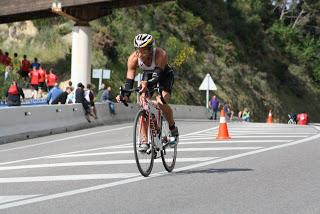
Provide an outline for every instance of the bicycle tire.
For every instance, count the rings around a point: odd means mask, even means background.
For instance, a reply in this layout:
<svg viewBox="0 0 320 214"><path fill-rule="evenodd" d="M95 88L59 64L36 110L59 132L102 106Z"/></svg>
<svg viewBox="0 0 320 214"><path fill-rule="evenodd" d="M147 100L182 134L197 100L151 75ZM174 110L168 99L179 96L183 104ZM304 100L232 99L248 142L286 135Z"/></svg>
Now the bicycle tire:
<svg viewBox="0 0 320 214"><path fill-rule="evenodd" d="M140 110L137 114L134 122L133 141L134 154L137 166L139 171L144 177L148 177L150 174L152 170L154 162L154 152L153 144L149 142L149 153L145 152L142 152L138 151L138 150L140 143L140 132L142 124L141 120L143 120L148 124L147 126L149 131L148 117L145 111L144 110ZM152 135L147 130L147 139L152 139Z"/></svg>
<svg viewBox="0 0 320 214"><path fill-rule="evenodd" d="M164 168L169 172L172 172L175 166L177 154L177 145L175 145L172 149L169 145L165 145L162 151L161 152L161 157ZM162 117L161 118L161 131L160 135L161 139L165 139L169 140L169 133L170 133L169 129L169 125L167 121Z"/></svg>

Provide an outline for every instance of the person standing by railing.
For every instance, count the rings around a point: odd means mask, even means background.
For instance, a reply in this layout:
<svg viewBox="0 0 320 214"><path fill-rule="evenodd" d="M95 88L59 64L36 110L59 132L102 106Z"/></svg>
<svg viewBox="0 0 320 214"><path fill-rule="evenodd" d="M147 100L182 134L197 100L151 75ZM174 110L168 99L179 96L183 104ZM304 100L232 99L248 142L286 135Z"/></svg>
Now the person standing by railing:
<svg viewBox="0 0 320 214"><path fill-rule="evenodd" d="M20 106L21 104L21 102L20 97L25 98L25 96L22 89L18 85L16 81L12 81L12 83L10 87L8 89L5 96L6 96L8 106Z"/></svg>

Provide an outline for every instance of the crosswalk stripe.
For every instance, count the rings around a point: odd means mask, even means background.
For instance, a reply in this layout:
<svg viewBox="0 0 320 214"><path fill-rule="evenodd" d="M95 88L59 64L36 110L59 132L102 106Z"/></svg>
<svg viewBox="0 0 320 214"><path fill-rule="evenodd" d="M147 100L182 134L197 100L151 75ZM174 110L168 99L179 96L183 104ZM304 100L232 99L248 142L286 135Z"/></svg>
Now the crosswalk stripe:
<svg viewBox="0 0 320 214"><path fill-rule="evenodd" d="M111 161L97 161L77 162L58 163L50 164L42 164L26 165L12 166L0 167L0 171L12 170L27 169L45 168L64 167L85 166L90 166L107 165L111 165L132 164L136 164L136 160L113 160ZM177 158L177 162L199 162L206 161L218 158L219 157L199 157L197 158ZM161 159L157 159L156 158L155 163L161 163ZM148 161L146 160L141 160L140 163L148 163Z"/></svg>
<svg viewBox="0 0 320 214"><path fill-rule="evenodd" d="M217 151L234 150L254 150L263 148L265 147L215 147L211 148L180 148L179 147L178 152L195 151Z"/></svg>
<svg viewBox="0 0 320 214"><path fill-rule="evenodd" d="M129 151L122 151L108 152L90 153L81 154L65 155L61 155L52 157L48 157L51 159L64 158L86 157L93 156L113 155L116 154L130 154L134 152L131 150L127 150ZM187 148L189 149L183 148L178 148L178 152L191 151L209 151L228 150L242 150L259 149L264 147L217 147L213 148L207 147L205 148ZM0 169L1 171L1 167Z"/></svg>
<svg viewBox="0 0 320 214"><path fill-rule="evenodd" d="M17 201L19 200L28 199L40 196L42 195L6 195L4 196L0 196L0 204L11 202Z"/></svg>
<svg viewBox="0 0 320 214"><path fill-rule="evenodd" d="M262 135L256 136L247 136L235 135L231 135L231 139L242 138L272 138L298 138L309 137L307 136L284 136L286 135L280 136L260 136ZM188 141L193 140L191 141L198 140L214 140L217 138L214 136L210 137L197 137L183 138L179 138L180 141ZM256 140L259 141L259 139ZM295 139L291 139L293 140Z"/></svg>
<svg viewBox="0 0 320 214"><path fill-rule="evenodd" d="M16 183L35 182L42 182L63 181L72 181L87 180L91 180L112 179L122 179L134 177L139 175L141 174L135 173L116 173L112 174L94 174L74 175L53 176L47 176L27 177L18 177L0 178L0 183ZM0 200L1 202L1 197Z"/></svg>
<svg viewBox="0 0 320 214"><path fill-rule="evenodd" d="M195 141L189 142L183 141L179 142L179 145L190 145L207 144L233 144L250 143L287 143L293 141L291 140L229 140L221 141L213 140L211 141ZM178 150L179 152L179 149Z"/></svg>

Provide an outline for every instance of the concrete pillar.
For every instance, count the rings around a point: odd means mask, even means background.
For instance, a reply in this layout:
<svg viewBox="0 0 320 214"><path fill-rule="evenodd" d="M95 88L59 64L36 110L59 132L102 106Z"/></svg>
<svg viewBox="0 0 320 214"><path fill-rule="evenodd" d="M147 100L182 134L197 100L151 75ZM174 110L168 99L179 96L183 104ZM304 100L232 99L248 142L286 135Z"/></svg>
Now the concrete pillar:
<svg viewBox="0 0 320 214"><path fill-rule="evenodd" d="M72 47L71 78L74 88L80 82L84 85L85 85L91 82L91 27L88 25L83 26L85 25L78 26L80 25L75 25L73 29L72 36Z"/></svg>

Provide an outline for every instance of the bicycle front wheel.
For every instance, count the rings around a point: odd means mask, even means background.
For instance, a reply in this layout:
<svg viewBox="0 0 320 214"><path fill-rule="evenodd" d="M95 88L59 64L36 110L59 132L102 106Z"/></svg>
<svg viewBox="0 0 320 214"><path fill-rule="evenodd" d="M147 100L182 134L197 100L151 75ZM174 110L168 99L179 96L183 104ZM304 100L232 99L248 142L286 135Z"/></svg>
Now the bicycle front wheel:
<svg viewBox="0 0 320 214"><path fill-rule="evenodd" d="M173 146L175 147L170 147L168 143L169 143L170 138L169 133L170 135L169 125L167 121L162 117L161 120L161 138L164 144L164 147L162 151L161 152L161 156L164 167L168 172L172 172L175 166L177 153L177 145Z"/></svg>
<svg viewBox="0 0 320 214"><path fill-rule="evenodd" d="M149 142L152 140L152 136L150 133L150 128L148 120L148 117L145 111L141 110L142 111L139 111L135 119L134 126L133 143L135 160L139 171L143 176L148 177L151 172L153 167L154 159L154 150L153 145ZM145 151L141 151L141 146L143 143L148 145L149 148Z"/></svg>

